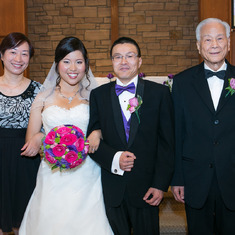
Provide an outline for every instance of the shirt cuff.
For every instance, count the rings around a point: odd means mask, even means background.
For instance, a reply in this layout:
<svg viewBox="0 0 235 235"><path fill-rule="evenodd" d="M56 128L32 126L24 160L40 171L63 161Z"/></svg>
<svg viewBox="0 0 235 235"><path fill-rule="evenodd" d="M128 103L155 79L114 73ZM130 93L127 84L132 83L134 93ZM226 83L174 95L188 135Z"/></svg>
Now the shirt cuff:
<svg viewBox="0 0 235 235"><path fill-rule="evenodd" d="M118 151L114 156L112 163L111 170L112 173L114 174L121 175L121 177L124 173L124 171L120 168L120 164L119 163L120 157L123 152L124 151Z"/></svg>

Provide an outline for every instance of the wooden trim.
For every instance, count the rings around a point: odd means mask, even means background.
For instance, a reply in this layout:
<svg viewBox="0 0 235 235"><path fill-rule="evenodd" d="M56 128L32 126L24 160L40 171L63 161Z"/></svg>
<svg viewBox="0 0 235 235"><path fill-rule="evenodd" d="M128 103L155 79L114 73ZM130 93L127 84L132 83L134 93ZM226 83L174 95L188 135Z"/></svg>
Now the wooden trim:
<svg viewBox="0 0 235 235"><path fill-rule="evenodd" d="M119 36L119 22L118 11L119 13L118 6L118 0L111 0L111 42L113 43Z"/></svg>

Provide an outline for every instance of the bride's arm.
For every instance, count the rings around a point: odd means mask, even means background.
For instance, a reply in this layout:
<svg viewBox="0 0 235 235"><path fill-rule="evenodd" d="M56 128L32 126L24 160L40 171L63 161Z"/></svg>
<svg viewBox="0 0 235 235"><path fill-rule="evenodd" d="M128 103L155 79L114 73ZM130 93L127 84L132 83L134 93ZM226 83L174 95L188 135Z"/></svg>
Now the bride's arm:
<svg viewBox="0 0 235 235"><path fill-rule="evenodd" d="M41 145L41 141L44 135L41 131L42 121L41 115L42 107L38 107L36 108L31 110L30 115L29 121L26 134L26 142L24 146L23 146L21 150L24 151L20 154L23 155L31 157L34 156L39 152Z"/></svg>
<svg viewBox="0 0 235 235"><path fill-rule="evenodd" d="M102 136L101 130L94 130L88 137L87 139L89 140L89 153L93 153L98 149L100 142L100 138L101 140Z"/></svg>

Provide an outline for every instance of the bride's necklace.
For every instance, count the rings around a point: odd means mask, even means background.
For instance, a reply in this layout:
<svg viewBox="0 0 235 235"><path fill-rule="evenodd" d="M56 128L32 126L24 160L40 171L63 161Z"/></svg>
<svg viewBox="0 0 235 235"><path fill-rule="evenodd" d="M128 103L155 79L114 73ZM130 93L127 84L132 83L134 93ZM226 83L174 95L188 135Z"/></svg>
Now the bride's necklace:
<svg viewBox="0 0 235 235"><path fill-rule="evenodd" d="M63 94L62 93L60 89L59 90L59 94L64 98L69 100L68 104L70 104L77 94L78 94L79 90L72 96L68 97L67 97Z"/></svg>

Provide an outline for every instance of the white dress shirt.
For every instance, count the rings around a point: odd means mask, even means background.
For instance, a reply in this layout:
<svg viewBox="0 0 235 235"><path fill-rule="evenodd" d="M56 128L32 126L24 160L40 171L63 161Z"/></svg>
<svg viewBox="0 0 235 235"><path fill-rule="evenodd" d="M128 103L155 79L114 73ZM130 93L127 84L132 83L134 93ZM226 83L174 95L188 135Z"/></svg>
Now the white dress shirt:
<svg viewBox="0 0 235 235"><path fill-rule="evenodd" d="M210 91L214 106L214 109L217 110L217 108L222 91L224 84L224 80L219 78L215 75L207 79ZM210 70L214 72L218 72L222 70L226 70L227 69L227 65L224 61L224 64L216 71L214 71L211 69L204 63L204 68Z"/></svg>
<svg viewBox="0 0 235 235"><path fill-rule="evenodd" d="M126 109L129 103L129 99L130 99L136 96L132 93L127 91L124 91L118 96L120 105L123 113L126 118L127 122L130 119L131 115L130 111ZM114 156L112 163L111 172L115 174L122 175L124 174L124 172L120 167L119 163L120 157L123 152L124 151L118 151ZM122 86L126 86L134 82L135 86L136 87L137 87L138 77L138 75L132 79L129 83L125 84L123 84L117 77L116 84Z"/></svg>

